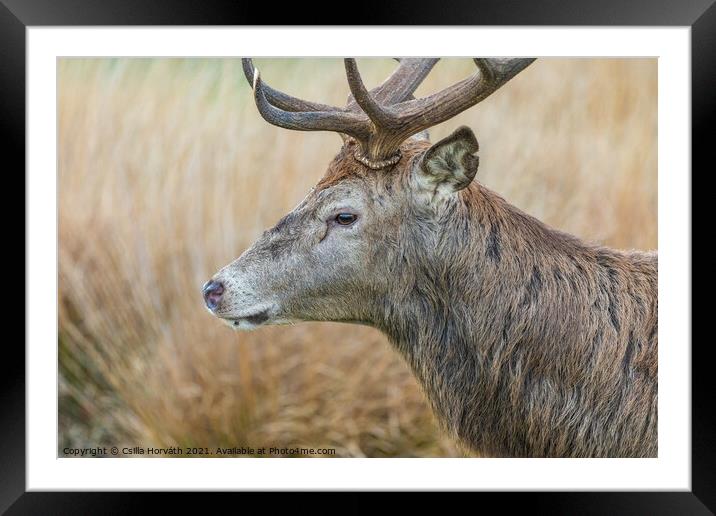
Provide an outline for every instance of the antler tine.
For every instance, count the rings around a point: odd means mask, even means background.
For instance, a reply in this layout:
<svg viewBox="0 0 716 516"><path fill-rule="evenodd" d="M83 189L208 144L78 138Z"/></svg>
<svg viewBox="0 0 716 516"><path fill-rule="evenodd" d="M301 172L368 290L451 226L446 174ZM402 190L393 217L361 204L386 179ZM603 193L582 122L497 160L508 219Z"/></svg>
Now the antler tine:
<svg viewBox="0 0 716 516"><path fill-rule="evenodd" d="M531 63L535 59L474 59L478 69L475 74L441 91L424 98L407 100L391 105L387 99L408 98L436 63L437 59L415 60L401 60L398 70L383 84L395 88L394 94L388 93L388 88L368 91L361 78L355 59L348 58L344 59L349 88L356 102L368 116L373 124L369 140L362 143L370 159L381 159L396 151L401 143L410 136L453 117L487 97ZM381 103L377 98L379 92L387 103Z"/></svg>
<svg viewBox="0 0 716 516"><path fill-rule="evenodd" d="M379 87L375 88L369 92L365 86L359 73L355 59L351 58L344 59L349 86L353 97L358 104L377 125L388 124L396 114L391 112L390 105L411 98L413 93L440 59L433 58L417 59L408 58L398 59L400 64L389 78L384 81Z"/></svg>
<svg viewBox="0 0 716 516"><path fill-rule="evenodd" d="M397 130L394 140L406 137L428 127L438 124L453 117L484 99L494 92L536 59L479 59L473 59L479 70L471 76L439 92L423 98L403 102L392 106L392 112L397 115L392 122L391 126Z"/></svg>
<svg viewBox="0 0 716 516"><path fill-rule="evenodd" d="M381 105L370 93L365 86L359 73L355 59L347 57L344 61L348 83L352 95L357 103L369 117L374 124L381 126L389 124L395 118L394 114L390 112L390 107Z"/></svg>
<svg viewBox="0 0 716 516"><path fill-rule="evenodd" d="M319 103L308 101L294 97L272 88L263 82L263 89L265 96L270 103L281 110L293 112L310 111L345 111L345 109ZM253 86L255 69L251 58L242 58L242 68L249 85Z"/></svg>
<svg viewBox="0 0 716 516"><path fill-rule="evenodd" d="M480 58L473 59L478 68L495 87L490 93L494 91L520 72L537 59L533 58L494 58L490 59Z"/></svg>
<svg viewBox="0 0 716 516"><path fill-rule="evenodd" d="M273 125L289 129L308 131L318 131L323 130L343 133L359 139L367 139L369 132L369 122L366 117L358 113L334 110L328 111L310 111L300 112L284 110L271 104L267 98L266 89L261 80L259 70L254 70L253 85L255 102L260 113L265 120Z"/></svg>
<svg viewBox="0 0 716 516"><path fill-rule="evenodd" d="M391 76L387 79L378 87L371 90L371 94L380 102L388 105L404 101L410 98L419 85L421 84L439 60L438 58L396 58L400 63Z"/></svg>

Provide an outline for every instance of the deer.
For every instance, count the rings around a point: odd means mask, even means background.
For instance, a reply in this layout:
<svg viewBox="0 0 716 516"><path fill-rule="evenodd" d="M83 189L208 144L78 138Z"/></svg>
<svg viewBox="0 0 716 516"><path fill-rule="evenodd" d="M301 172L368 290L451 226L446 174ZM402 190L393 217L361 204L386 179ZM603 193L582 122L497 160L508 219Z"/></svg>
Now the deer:
<svg viewBox="0 0 716 516"><path fill-rule="evenodd" d="M344 109L300 99L266 85L252 60L244 57L241 64L261 117L272 125L291 130L337 132L344 142L322 178L296 207L263 234L233 262L219 270L201 289L207 310L235 330L308 321L328 321L368 325L381 331L414 374L443 430L461 447L482 457L657 457L657 251L618 250L587 242L553 228L517 208L476 180L479 146L473 131L464 125L434 144L426 131L481 102L534 62L533 58L475 58L476 71L467 78L431 95L416 99L413 94L439 60L435 58L402 58L385 82L368 91L353 58L343 60L350 93Z"/></svg>

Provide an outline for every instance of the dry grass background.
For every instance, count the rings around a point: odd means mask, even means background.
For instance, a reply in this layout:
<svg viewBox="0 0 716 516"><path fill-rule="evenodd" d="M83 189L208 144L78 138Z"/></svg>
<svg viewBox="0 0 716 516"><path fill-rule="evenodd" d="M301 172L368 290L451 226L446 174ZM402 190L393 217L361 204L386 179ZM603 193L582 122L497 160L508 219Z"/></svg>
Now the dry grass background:
<svg viewBox="0 0 716 516"><path fill-rule="evenodd" d="M257 113L237 59L72 59L59 62L59 367L60 453L64 446L281 446L334 447L338 456L460 456L464 453L442 434L409 370L378 331L356 326L311 323L239 334L231 331L204 311L199 288L212 273L238 256L264 229L295 205L321 176L341 142L336 134L294 132L269 126ZM540 59L488 100L431 131L433 142L463 123L472 126L482 147L478 179L516 205L551 225L589 240L623 248L653 249L657 247L656 60ZM288 60L258 59L257 64L268 84L298 96L342 106L348 94L342 62L335 59ZM417 93L424 96L473 72L470 59L442 60ZM396 65L389 59L358 60L367 84L376 85Z"/></svg>

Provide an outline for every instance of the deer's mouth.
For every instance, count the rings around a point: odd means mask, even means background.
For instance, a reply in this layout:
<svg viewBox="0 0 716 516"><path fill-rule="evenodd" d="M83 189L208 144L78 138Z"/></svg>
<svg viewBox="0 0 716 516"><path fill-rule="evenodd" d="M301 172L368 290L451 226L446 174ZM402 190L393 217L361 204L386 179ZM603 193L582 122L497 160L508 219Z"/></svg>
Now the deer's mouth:
<svg viewBox="0 0 716 516"><path fill-rule="evenodd" d="M253 329L265 323L269 320L270 316L268 308L258 312L238 317L230 317L224 318L225 322L236 329Z"/></svg>

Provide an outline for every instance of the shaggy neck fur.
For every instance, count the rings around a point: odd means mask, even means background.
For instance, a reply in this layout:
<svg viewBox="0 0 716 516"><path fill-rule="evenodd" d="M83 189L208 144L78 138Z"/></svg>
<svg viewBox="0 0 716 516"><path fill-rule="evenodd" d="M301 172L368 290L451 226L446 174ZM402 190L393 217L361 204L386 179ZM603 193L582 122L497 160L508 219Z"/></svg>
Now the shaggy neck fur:
<svg viewBox="0 0 716 516"><path fill-rule="evenodd" d="M418 224L401 237L398 263L394 264L396 282L373 316L373 323L383 330L411 366L445 428L468 447L485 456L638 457L657 456L657 262L656 253L624 252L585 245L575 238L553 230L505 202L501 198L475 182L444 207L437 223L416 213Z"/></svg>

